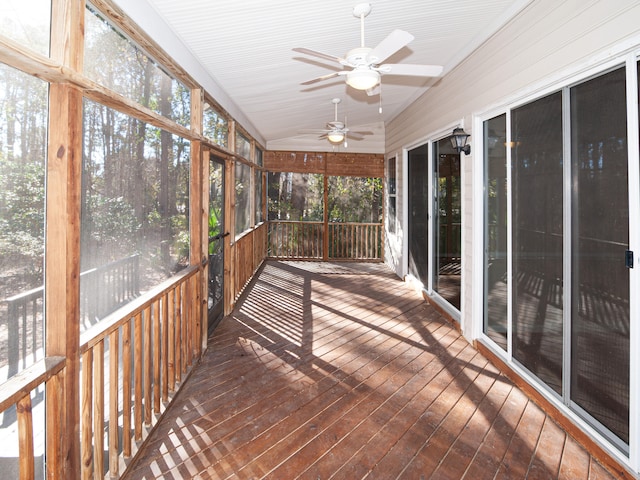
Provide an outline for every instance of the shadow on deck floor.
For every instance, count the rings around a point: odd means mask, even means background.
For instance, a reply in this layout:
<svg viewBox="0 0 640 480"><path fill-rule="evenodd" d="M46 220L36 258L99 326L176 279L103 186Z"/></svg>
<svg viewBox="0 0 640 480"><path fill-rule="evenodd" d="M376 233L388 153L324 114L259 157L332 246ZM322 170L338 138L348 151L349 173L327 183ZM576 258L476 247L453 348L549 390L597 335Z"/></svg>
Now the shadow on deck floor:
<svg viewBox="0 0 640 480"><path fill-rule="evenodd" d="M222 321L208 342L208 350L126 472L124 479L188 478L207 479L267 478L278 479L454 479L531 478L610 479L614 478L552 420L482 356L442 317L382 264L358 264L267 262L257 278L247 289L233 313Z"/></svg>

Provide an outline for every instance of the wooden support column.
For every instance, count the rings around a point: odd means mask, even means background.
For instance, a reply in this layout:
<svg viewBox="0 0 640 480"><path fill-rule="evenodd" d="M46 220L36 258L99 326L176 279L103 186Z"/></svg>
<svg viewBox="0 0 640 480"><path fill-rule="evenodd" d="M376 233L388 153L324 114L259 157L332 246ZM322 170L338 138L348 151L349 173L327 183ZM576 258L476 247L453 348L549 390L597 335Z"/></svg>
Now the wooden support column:
<svg viewBox="0 0 640 480"><path fill-rule="evenodd" d="M268 193L267 188L267 172L264 170L261 171L262 191L262 217L265 222L268 220L267 213L267 209L268 205L267 204L268 200L267 197Z"/></svg>
<svg viewBox="0 0 640 480"><path fill-rule="evenodd" d="M79 391L80 359L79 354L80 318L80 225L82 158L82 93L70 84L55 84L50 85L47 169L45 279L46 356L66 356L66 365L63 382L63 408L48 396L46 408L47 412L47 478L78 478L80 471L80 414ZM76 71L82 71L85 0L52 0L51 58Z"/></svg>
<svg viewBox="0 0 640 480"><path fill-rule="evenodd" d="M208 227L208 188L208 155L199 140L192 140L191 145L191 160L190 193L191 202L190 215L190 263L199 265L201 271L197 297L198 306L194 305L198 319L197 325L200 344L197 349L200 353L206 349L207 325L207 293ZM191 128L193 132L199 135L202 131L204 100L203 90L195 87L191 92Z"/></svg>
<svg viewBox="0 0 640 480"><path fill-rule="evenodd" d="M230 314L235 305L235 279L236 275L235 268L236 261L235 256L235 162L232 157L225 160L225 188L224 197L225 233L229 233L224 238L224 290L223 294L224 304L224 316ZM235 152L236 146L236 125L235 121L231 120L228 125L228 148L231 152Z"/></svg>
<svg viewBox="0 0 640 480"><path fill-rule="evenodd" d="M224 290L223 294L224 302L224 316L230 314L234 307L235 303L235 248L233 239L235 239L235 162L231 159L225 159L225 188L224 197L225 233L229 233L224 238Z"/></svg>
<svg viewBox="0 0 640 480"><path fill-rule="evenodd" d="M329 257L329 235L328 212L328 178L325 172L323 176L323 203L324 207L323 208L323 260L327 261Z"/></svg>

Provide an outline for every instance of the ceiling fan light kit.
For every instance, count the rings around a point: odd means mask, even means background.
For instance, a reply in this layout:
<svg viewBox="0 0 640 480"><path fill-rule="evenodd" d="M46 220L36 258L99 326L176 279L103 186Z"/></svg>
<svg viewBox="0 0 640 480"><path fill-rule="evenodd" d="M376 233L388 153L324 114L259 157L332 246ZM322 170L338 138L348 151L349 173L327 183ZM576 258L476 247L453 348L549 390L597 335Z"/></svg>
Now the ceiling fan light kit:
<svg viewBox="0 0 640 480"><path fill-rule="evenodd" d="M335 131L331 131L327 134L327 138L330 142L334 144L338 144L342 142L346 136L340 131Z"/></svg>
<svg viewBox="0 0 640 480"><path fill-rule="evenodd" d="M342 100L339 98L333 98L331 102L334 104L334 120L326 124L327 129L321 130L303 130L298 133L311 133L320 134L319 138L324 139L326 138L334 147L344 141L344 147L347 148L347 137L358 140L362 140L364 136L374 134L370 131L364 131L358 132L350 131L347 125L345 115L345 122L338 121L338 113L337 111L338 105Z"/></svg>
<svg viewBox="0 0 640 480"><path fill-rule="evenodd" d="M366 68L356 68L348 73L346 76L346 83L353 88L359 90L369 90L376 86L380 80L380 74L374 70L370 70Z"/></svg>
<svg viewBox="0 0 640 480"><path fill-rule="evenodd" d="M361 39L360 46L350 50L344 58L305 48L293 48L294 51L305 54L336 62L344 67L343 70L334 72L301 83L305 85L345 75L347 84L356 90L366 90L368 95L376 95L379 91L374 88L380 84L382 75L414 76L429 77L439 76L444 68L438 65L390 64L381 64L387 59L410 43L415 38L410 33L397 29L393 31L374 48L366 47L364 37L364 19L371 11L371 5L367 3L356 4L353 10L353 15L360 18L361 28Z"/></svg>

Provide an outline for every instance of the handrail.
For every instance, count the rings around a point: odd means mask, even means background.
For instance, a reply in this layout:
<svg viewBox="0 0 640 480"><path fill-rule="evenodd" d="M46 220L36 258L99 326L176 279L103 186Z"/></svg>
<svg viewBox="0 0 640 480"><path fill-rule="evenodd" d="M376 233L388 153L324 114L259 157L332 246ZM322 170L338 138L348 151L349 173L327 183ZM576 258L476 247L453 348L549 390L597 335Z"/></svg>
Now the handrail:
<svg viewBox="0 0 640 480"><path fill-rule="evenodd" d="M5 382L0 385L0 412L3 412L14 405L23 397L28 394L35 388L44 383L57 374L65 367L66 361L64 357L56 356L50 356L38 361L29 367L18 373Z"/></svg>
<svg viewBox="0 0 640 480"><path fill-rule="evenodd" d="M139 444L157 422L159 417L202 353L203 318L202 271L199 265L192 265L104 318L100 322L81 334L79 353L81 357L80 417L82 479L95 478L107 470L110 477L118 479Z"/></svg>
<svg viewBox="0 0 640 480"><path fill-rule="evenodd" d="M46 385L46 392L52 405L59 407L62 402L62 390L61 385L66 359L60 356L50 356L39 361L15 375L0 386L0 412L4 412L14 406L17 419L18 446L19 452L18 457L19 475L21 479L30 480L35 479L34 430L31 393L41 385ZM47 444L47 477L56 478L61 477L59 458L60 447L55 436L52 441Z"/></svg>
<svg viewBox="0 0 640 480"><path fill-rule="evenodd" d="M383 256L382 223L368 222L333 222L278 220L269 220L268 252L270 257L282 259L316 260L338 260L381 261Z"/></svg>
<svg viewBox="0 0 640 480"><path fill-rule="evenodd" d="M80 354L84 353L87 349L96 345L99 341L103 340L122 325L124 321L141 313L153 303L155 299L173 288L183 280L188 277L195 275L199 270L198 265L192 265L182 270L177 274L166 280L125 305L106 316L93 326L81 334L80 341Z"/></svg>

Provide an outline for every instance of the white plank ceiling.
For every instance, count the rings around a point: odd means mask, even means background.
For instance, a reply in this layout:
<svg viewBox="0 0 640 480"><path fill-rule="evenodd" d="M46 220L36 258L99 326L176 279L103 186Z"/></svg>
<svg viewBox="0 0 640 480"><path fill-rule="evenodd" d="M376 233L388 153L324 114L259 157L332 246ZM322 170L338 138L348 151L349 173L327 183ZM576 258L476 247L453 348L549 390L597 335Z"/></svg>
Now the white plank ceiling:
<svg viewBox="0 0 640 480"><path fill-rule="evenodd" d="M343 76L306 86L299 83L342 68L339 64L293 52L293 47L304 47L341 57L360 44L360 21L352 13L359 0L271 0L145 0L159 15L233 103L250 121L249 131L265 142L266 149L332 150L329 142L313 134L299 134L302 129L322 129L334 116L333 98L340 98L339 111L340 121L347 115L349 129L375 132L361 140L350 140L346 151L384 152L384 125L429 88L437 88L437 80L389 75L382 77L382 100L383 114L379 113L380 96L369 96L346 85ZM526 0L371 0L371 12L365 19L365 45L373 48L395 29L407 30L416 38L393 56L385 63L443 64L445 75L529 2ZM128 2L124 1L121 6L126 12Z"/></svg>

